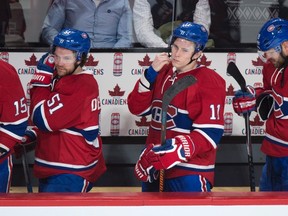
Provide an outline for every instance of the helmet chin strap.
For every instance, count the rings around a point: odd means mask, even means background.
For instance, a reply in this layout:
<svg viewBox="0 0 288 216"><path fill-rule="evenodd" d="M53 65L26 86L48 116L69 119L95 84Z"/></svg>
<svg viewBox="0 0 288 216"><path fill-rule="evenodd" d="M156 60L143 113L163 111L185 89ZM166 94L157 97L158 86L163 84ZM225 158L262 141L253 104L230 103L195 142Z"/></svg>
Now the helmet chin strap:
<svg viewBox="0 0 288 216"><path fill-rule="evenodd" d="M198 52L194 52L191 57L190 61L187 65L191 64L192 62L197 60L200 56L196 58L193 59L193 56Z"/></svg>
<svg viewBox="0 0 288 216"><path fill-rule="evenodd" d="M74 65L74 70L71 72L66 75L72 75L80 65L82 63L77 64L78 60Z"/></svg>

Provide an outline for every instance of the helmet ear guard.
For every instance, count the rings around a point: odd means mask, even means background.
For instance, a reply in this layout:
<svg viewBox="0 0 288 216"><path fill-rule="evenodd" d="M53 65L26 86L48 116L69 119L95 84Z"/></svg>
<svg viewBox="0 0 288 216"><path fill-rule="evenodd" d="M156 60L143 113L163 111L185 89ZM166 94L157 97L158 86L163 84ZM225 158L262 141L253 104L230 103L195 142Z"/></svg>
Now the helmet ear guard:
<svg viewBox="0 0 288 216"><path fill-rule="evenodd" d="M66 28L59 32L58 34L54 39L53 44L51 50L54 54L56 47L61 47L66 49L71 50L76 52L76 60L81 62L82 58L87 58L88 53L90 49L90 39L87 33L85 32L70 28Z"/></svg>
<svg viewBox="0 0 288 216"><path fill-rule="evenodd" d="M195 52L203 51L208 40L208 33L204 26L202 25L190 22L188 22L188 21L183 23L173 31L173 33L170 44L171 45L174 43L177 38L181 38L192 42L195 43L196 47L195 48Z"/></svg>

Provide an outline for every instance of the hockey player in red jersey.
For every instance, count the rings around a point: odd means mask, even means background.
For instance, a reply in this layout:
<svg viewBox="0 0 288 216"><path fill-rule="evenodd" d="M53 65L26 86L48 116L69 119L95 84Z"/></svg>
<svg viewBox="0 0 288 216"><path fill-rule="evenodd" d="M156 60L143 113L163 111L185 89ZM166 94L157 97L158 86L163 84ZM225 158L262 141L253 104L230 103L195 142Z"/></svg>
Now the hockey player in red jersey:
<svg viewBox="0 0 288 216"><path fill-rule="evenodd" d="M1 76L0 83L0 193L8 193L9 191L11 180L13 166L12 159L12 155L14 152L14 147L17 142L21 142L23 136L27 126L28 120L28 111L24 91L18 75L14 67L6 62L0 60L0 72Z"/></svg>
<svg viewBox="0 0 288 216"><path fill-rule="evenodd" d="M165 170L164 192L179 191L210 191L214 183L214 174L216 154L216 150L224 131L224 121L223 116L225 100L225 82L223 78L214 71L197 63L197 59L201 57L203 50L208 39L208 34L205 28L201 25L189 22L185 22L174 30L171 42L171 57L166 53L162 53L157 55L149 68L145 72L136 84L133 90L129 95L128 100L128 107L132 114L141 116L151 114L151 122L145 148L139 158L135 166L135 174L139 180L143 182L142 187L142 191L159 191L159 170ZM183 77L189 75L193 75L198 81L182 91L174 97L169 106L167 114L167 124L166 141L161 146L161 109L163 93L175 82Z"/></svg>
<svg viewBox="0 0 288 216"><path fill-rule="evenodd" d="M288 79L288 21L280 18L273 18L265 23L259 32L257 39L257 44L260 56L264 61L267 61L262 70L263 78L263 88L258 88L251 91L253 94L248 95L238 90L237 96L234 97L234 110L240 115L247 110L251 111L255 110L255 106L250 106L256 97L256 110L261 120L266 121L266 133L261 146L261 150L266 156L266 162L263 168L259 187L260 191L288 191L288 135L287 131L288 123L288 104L287 100L288 94L288 85L286 84ZM244 111L240 107L247 107Z"/></svg>
<svg viewBox="0 0 288 216"><path fill-rule="evenodd" d="M31 99L31 119L37 128L31 130L26 132L30 140L37 136L37 143L35 151L34 175L39 179L39 192L86 192L90 191L95 181L105 172L106 168L102 151L102 143L99 131L100 103L98 84L93 75L92 71L82 69L85 63L90 49L90 40L87 33L73 29L63 29L54 39L52 50L52 54L47 53L40 60L37 66L37 70L30 82L32 87L30 91Z"/></svg>

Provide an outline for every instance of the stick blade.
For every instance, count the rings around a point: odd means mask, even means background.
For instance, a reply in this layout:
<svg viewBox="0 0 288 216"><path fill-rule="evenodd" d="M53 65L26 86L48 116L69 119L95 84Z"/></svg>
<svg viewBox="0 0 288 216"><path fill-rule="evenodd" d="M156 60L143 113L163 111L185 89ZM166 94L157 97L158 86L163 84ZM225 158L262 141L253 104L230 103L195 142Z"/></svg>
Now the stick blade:
<svg viewBox="0 0 288 216"><path fill-rule="evenodd" d="M243 76L238 68L234 62L230 62L227 67L227 73L231 75L236 81L239 84L242 91L246 91L246 82Z"/></svg>
<svg viewBox="0 0 288 216"><path fill-rule="evenodd" d="M184 90L184 89L197 82L197 80L194 76L190 75L187 75L177 81L171 86L166 90L163 96L162 103L162 108L167 106L176 95L180 92Z"/></svg>

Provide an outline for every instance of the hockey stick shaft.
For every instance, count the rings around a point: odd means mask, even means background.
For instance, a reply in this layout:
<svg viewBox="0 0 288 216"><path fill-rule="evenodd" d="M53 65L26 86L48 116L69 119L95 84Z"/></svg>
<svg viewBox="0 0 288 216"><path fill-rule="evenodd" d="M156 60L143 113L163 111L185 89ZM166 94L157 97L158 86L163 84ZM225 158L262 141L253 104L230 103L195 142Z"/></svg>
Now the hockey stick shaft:
<svg viewBox="0 0 288 216"><path fill-rule="evenodd" d="M245 120L246 140L246 144L248 157L249 175L250 187L250 191L255 191L255 181L254 166L252 148L251 135L251 131L249 118L249 114L247 113L245 114L243 114L243 116ZM234 62L230 62L228 65L227 69L227 73L231 75L236 81L239 85L242 91L246 92L247 90L246 86L246 82L243 76Z"/></svg>
<svg viewBox="0 0 288 216"><path fill-rule="evenodd" d="M246 143L247 143L248 163L249 169L250 179L250 191L255 191L255 181L254 166L252 150L251 133L250 125L249 120L249 116L247 113L245 116L246 139L247 139Z"/></svg>
<svg viewBox="0 0 288 216"><path fill-rule="evenodd" d="M27 159L27 155L26 150L24 145L23 147L22 162L24 174L27 190L28 193L33 193L32 184L31 185L31 180L29 172L29 167Z"/></svg>
<svg viewBox="0 0 288 216"><path fill-rule="evenodd" d="M165 91L162 100L162 104L161 123L161 144L164 144L166 140L167 118L167 114L169 106L170 103L175 96L179 93L193 84L195 84L197 80L194 76L190 75L189 75L182 78L177 81ZM163 193L164 187L164 170L160 170L159 179L159 191Z"/></svg>
<svg viewBox="0 0 288 216"><path fill-rule="evenodd" d="M27 152L29 152L35 149L36 143L36 141L31 141L33 142L25 143L17 143L14 147L15 156L16 158L20 158L21 157L23 169L27 191L28 193L32 193L33 192L32 187L31 180L29 172L29 167L27 157Z"/></svg>

